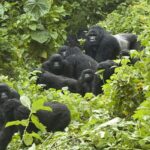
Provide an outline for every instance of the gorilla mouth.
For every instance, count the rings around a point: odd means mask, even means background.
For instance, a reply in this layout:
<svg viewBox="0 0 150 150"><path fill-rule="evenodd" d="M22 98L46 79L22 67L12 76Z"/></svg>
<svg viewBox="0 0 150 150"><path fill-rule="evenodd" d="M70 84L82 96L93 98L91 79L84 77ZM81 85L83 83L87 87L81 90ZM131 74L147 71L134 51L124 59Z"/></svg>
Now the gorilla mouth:
<svg viewBox="0 0 150 150"><path fill-rule="evenodd" d="M90 41L91 42L97 41L96 40L96 36L91 36L89 37Z"/></svg>
<svg viewBox="0 0 150 150"><path fill-rule="evenodd" d="M59 65L60 67L59 62L55 62L54 65L54 67L59 67Z"/></svg>
<svg viewBox="0 0 150 150"><path fill-rule="evenodd" d="M66 56L66 51L62 52L62 55L65 56Z"/></svg>
<svg viewBox="0 0 150 150"><path fill-rule="evenodd" d="M91 76L89 74L85 74L85 79L87 79Z"/></svg>

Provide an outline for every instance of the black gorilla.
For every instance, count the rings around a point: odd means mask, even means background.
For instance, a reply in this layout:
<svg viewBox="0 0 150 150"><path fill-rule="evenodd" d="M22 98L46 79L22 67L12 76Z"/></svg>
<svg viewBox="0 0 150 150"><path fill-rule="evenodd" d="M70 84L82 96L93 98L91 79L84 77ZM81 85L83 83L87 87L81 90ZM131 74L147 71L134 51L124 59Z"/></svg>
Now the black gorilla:
<svg viewBox="0 0 150 150"><path fill-rule="evenodd" d="M29 109L22 105L18 98L20 97L18 93L14 90L13 91L14 95L12 95L12 89L10 88L5 84L1 84L0 87L0 114L1 112L0 117L2 116L3 118L1 123L3 125L2 126L0 130L0 150L5 150L13 135L18 129L20 132L22 136L24 129L25 128L20 125L19 127L15 126L13 126L5 127L6 123L10 121L26 119L29 117L30 111ZM69 125L71 119L70 112L66 105L56 102L45 102L44 105L52 108L52 112L50 111L39 110L35 115L39 118L39 121L43 123L47 128L47 130L48 132L53 131L51 132L59 131L63 131L65 127ZM27 131L30 132L34 131L38 131L38 130L35 125L31 122L27 128ZM4 86L4 91L3 89ZM16 96L17 94L17 98Z"/></svg>
<svg viewBox="0 0 150 150"><path fill-rule="evenodd" d="M42 69L44 69L46 71L51 72L57 75L68 75L69 77L69 70L67 62L66 62L60 54L55 54L51 56L48 61L44 62L42 65Z"/></svg>
<svg viewBox="0 0 150 150"><path fill-rule="evenodd" d="M69 56L65 59L68 65L68 68L70 77L77 79L80 77L82 71L86 69L91 69L95 71L97 66L97 62L94 59L87 55L83 54L73 54L75 55L71 55Z"/></svg>
<svg viewBox="0 0 150 150"><path fill-rule="evenodd" d="M64 57L62 58L65 58L73 54L82 54L82 52L79 47L76 46L72 47L64 45L65 46L60 47L58 51L58 53L62 56Z"/></svg>
<svg viewBox="0 0 150 150"><path fill-rule="evenodd" d="M92 26L89 30L87 34L87 36L84 48L85 48L85 53L93 58L97 61L99 62L110 59L111 60L115 59L118 54L119 56L119 53L121 49L119 44L116 38L112 35L107 32L102 28L98 26Z"/></svg>
<svg viewBox="0 0 150 150"><path fill-rule="evenodd" d="M137 35L130 33L122 33L118 34L114 35L114 36L117 40L120 46L121 50L132 50L130 49L142 50L141 44L140 43L137 39Z"/></svg>
<svg viewBox="0 0 150 150"><path fill-rule="evenodd" d="M15 90L9 87L7 87L9 86L3 83L1 83L0 86L0 150L5 150L7 146L7 145L10 141L13 134L17 131L16 127L12 126L13 127L6 127L5 129L5 125L7 121L5 114L5 108L3 107L3 103L9 99L13 99L14 97L19 103L20 95Z"/></svg>
<svg viewBox="0 0 150 150"><path fill-rule="evenodd" d="M85 69L87 70L83 70L79 78L79 80L81 91L81 95L83 95L88 92L93 92L92 88L93 90L93 84L95 73L94 71L90 69Z"/></svg>
<svg viewBox="0 0 150 150"><path fill-rule="evenodd" d="M102 93L102 85L103 85L105 84L107 79L109 79L112 74L113 74L115 69L118 65L118 64L111 60L105 60L107 61L100 62L97 67L97 71L102 70L103 72L102 71L102 76L101 76L98 74L96 75L94 79L93 92L96 96L97 95L101 93Z"/></svg>
<svg viewBox="0 0 150 150"><path fill-rule="evenodd" d="M69 91L76 93L79 92L79 88L78 81L74 79L66 77L60 76L61 75L56 75L52 73L46 71L42 71L44 72L38 74L37 83L38 84L43 84L46 86L43 88L47 89L52 88L58 89L56 90L61 89L63 88L61 87L65 87L67 86Z"/></svg>
<svg viewBox="0 0 150 150"><path fill-rule="evenodd" d="M45 102L44 105L49 107L52 108L52 111L40 110L37 111L34 115L38 117L39 121L45 126L46 126L46 130L49 132L62 131L68 126L71 120L70 112L66 105L56 102ZM28 118L30 114L30 110L15 99L10 99L3 103L5 116L7 120L7 122L10 121L21 120L26 119ZM5 128L0 135L0 147L3 147L3 141L7 141L4 148L3 149L1 148L0 150L5 150L12 137L14 132L13 132L9 129L11 129L15 126L12 126ZM31 121L26 129L27 132L32 133L33 131L37 133L38 129ZM20 125L17 128L22 136L24 132L25 127ZM8 132L9 131L11 131L11 134ZM9 137L9 140L6 138ZM4 135L3 137L1 136ZM7 132L6 130L7 129ZM4 131L6 132L3 132Z"/></svg>
<svg viewBox="0 0 150 150"><path fill-rule="evenodd" d="M0 104L2 104L5 100L10 99L11 99L15 98L19 100L20 99L20 95L13 89L7 86L9 85L2 83L0 85ZM3 107L2 109L0 105L0 130L2 128L5 122L5 118L3 112Z"/></svg>

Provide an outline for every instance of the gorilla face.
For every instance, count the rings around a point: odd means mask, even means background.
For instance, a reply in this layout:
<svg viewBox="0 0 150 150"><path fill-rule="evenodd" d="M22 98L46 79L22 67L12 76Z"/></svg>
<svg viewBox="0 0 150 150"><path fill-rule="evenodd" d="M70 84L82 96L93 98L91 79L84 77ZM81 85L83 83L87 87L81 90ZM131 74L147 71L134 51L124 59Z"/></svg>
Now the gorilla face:
<svg viewBox="0 0 150 150"><path fill-rule="evenodd" d="M55 54L51 57L50 62L50 68L52 71L53 72L57 74L57 72L61 71L63 67L63 59L60 54Z"/></svg>
<svg viewBox="0 0 150 150"><path fill-rule="evenodd" d="M65 58L67 56L67 52L69 48L70 47L65 45L61 47L60 47L58 51L59 54Z"/></svg>
<svg viewBox="0 0 150 150"><path fill-rule="evenodd" d="M87 38L88 42L92 45L99 45L99 43L103 36L104 32L104 31L101 27L97 26L93 26L93 28L92 26L87 34Z"/></svg>
<svg viewBox="0 0 150 150"><path fill-rule="evenodd" d="M19 99L20 97L20 95L14 90L8 87L8 85L2 83L1 85L0 83L0 102L1 104L5 101L9 99L15 98Z"/></svg>
<svg viewBox="0 0 150 150"><path fill-rule="evenodd" d="M94 71L90 69L85 69L87 70L83 70L81 74L81 80L84 82L89 82L93 81L94 77Z"/></svg>
<svg viewBox="0 0 150 150"><path fill-rule="evenodd" d="M10 92L10 91L7 85L4 84L0 84L0 103L2 103L9 98Z"/></svg>

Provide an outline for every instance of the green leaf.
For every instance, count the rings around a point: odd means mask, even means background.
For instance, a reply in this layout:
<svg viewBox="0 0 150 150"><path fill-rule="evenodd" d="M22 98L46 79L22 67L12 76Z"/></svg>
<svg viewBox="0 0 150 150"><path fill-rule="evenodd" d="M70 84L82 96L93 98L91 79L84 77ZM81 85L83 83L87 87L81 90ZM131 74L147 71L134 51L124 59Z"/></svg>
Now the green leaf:
<svg viewBox="0 0 150 150"><path fill-rule="evenodd" d="M26 132L23 136L24 143L28 146L32 144L33 143L33 139L32 135Z"/></svg>
<svg viewBox="0 0 150 150"><path fill-rule="evenodd" d="M4 8L2 4L0 4L0 16L3 17L4 15Z"/></svg>
<svg viewBox="0 0 150 150"><path fill-rule="evenodd" d="M22 104L30 109L31 109L31 102L29 98L30 97L28 97L24 95L20 97L20 100Z"/></svg>
<svg viewBox="0 0 150 150"><path fill-rule="evenodd" d="M49 12L50 9L52 4L52 0L28 0L25 4L24 8L25 12L29 12L37 19L42 16Z"/></svg>
<svg viewBox="0 0 150 150"><path fill-rule="evenodd" d="M50 38L49 33L48 31L35 31L37 32L33 32L31 35L31 38L36 41L42 44L43 43L45 42Z"/></svg>
<svg viewBox="0 0 150 150"><path fill-rule="evenodd" d="M46 130L46 127L41 123L39 121L38 117L34 115L33 116L32 114L31 119L35 126L43 132L47 131Z"/></svg>
<svg viewBox="0 0 150 150"><path fill-rule="evenodd" d="M6 126L6 127L14 125L18 125L27 126L27 125L29 122L29 120L27 118L26 120L16 121L12 121L7 123Z"/></svg>

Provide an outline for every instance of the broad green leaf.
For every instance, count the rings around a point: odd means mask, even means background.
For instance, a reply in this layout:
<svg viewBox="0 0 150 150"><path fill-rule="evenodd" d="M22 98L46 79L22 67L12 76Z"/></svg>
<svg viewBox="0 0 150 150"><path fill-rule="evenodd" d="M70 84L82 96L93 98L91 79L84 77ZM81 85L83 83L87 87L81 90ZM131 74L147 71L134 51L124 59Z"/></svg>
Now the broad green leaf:
<svg viewBox="0 0 150 150"><path fill-rule="evenodd" d="M52 1L50 0L28 0L25 4L24 8L25 12L29 12L37 19L42 16L49 12L49 11L51 7Z"/></svg>
<svg viewBox="0 0 150 150"><path fill-rule="evenodd" d="M32 135L26 132L25 133L23 136L24 143L28 146L32 144L33 143L33 139Z"/></svg>
<svg viewBox="0 0 150 150"><path fill-rule="evenodd" d="M31 102L29 98L30 97L28 97L24 95L23 94L20 98L20 100L22 104L30 109L31 109Z"/></svg>
<svg viewBox="0 0 150 150"><path fill-rule="evenodd" d="M40 100L34 101L32 104L32 112L35 113L39 110L42 110L51 111L51 108L47 106L42 105L44 104L44 100L42 99Z"/></svg>
<svg viewBox="0 0 150 150"><path fill-rule="evenodd" d="M42 44L43 43L45 42L50 38L49 33L48 31L35 31L37 32L33 32L31 35L31 38L36 41Z"/></svg>
<svg viewBox="0 0 150 150"><path fill-rule="evenodd" d="M0 16L3 17L4 13L4 8L2 4L0 4Z"/></svg>

